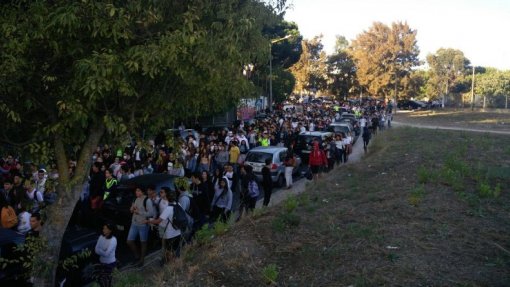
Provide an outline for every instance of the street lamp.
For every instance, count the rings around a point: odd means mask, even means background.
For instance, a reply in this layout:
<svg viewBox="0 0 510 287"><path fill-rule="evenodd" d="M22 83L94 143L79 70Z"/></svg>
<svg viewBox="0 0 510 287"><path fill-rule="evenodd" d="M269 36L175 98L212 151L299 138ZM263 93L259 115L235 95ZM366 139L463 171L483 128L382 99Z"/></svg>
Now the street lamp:
<svg viewBox="0 0 510 287"><path fill-rule="evenodd" d="M269 87L269 98L268 102L269 107L269 111L272 112L272 102L273 98L272 85L272 46L273 44L287 39L291 37L293 35L286 35L285 37L276 39L270 41L269 48L269 57L270 71L269 78L270 76Z"/></svg>

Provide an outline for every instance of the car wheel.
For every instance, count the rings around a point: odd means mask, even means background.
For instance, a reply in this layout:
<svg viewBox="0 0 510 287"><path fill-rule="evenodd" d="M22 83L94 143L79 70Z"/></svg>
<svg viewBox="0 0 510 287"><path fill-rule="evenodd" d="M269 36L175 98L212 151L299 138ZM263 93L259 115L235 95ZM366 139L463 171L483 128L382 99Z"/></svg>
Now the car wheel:
<svg viewBox="0 0 510 287"><path fill-rule="evenodd" d="M283 174L279 174L281 175L278 177L277 183L278 187L283 188L281 187L285 187L286 182L284 177Z"/></svg>

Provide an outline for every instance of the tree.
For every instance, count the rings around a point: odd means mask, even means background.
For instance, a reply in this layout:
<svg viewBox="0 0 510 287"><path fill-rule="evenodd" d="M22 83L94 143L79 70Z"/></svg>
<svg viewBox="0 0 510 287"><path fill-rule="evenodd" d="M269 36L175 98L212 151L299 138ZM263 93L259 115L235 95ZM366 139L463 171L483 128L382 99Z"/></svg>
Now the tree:
<svg viewBox="0 0 510 287"><path fill-rule="evenodd" d="M448 48L448 49L441 48L434 54L430 54L426 57L431 70L431 79L435 85L437 95L442 95L442 105L444 106L446 97L450 91L457 93L464 91L471 86L464 82L466 74L470 74L471 69L469 67L470 62L464 55L462 51Z"/></svg>
<svg viewBox="0 0 510 287"><path fill-rule="evenodd" d="M173 119L217 111L236 102L242 94L249 93L254 87L242 74L243 66L267 58L268 40L263 33L264 26L277 20L275 12L279 9L254 0L248 1L227 0L223 1L69 1L57 0L53 1L5 1L1 3L0 16L0 103L3 125L0 141L22 148L26 143L32 143L31 154L56 160L59 173L59 198L52 208L48 208L47 219L43 235L48 241L48 249L44 257L51 271L46 274L46 284L51 284L57 261L62 237L89 170L91 153L106 134L116 139L142 127L156 131L170 124ZM77 150L77 166L73 177L69 177L67 164L70 154L69 149Z"/></svg>
<svg viewBox="0 0 510 287"><path fill-rule="evenodd" d="M327 86L327 58L326 54L323 50L323 46L321 42L323 36L317 36L310 40L302 40L302 53L300 59L289 69L296 79L296 85L294 91L298 93L309 91L315 91L326 90Z"/></svg>
<svg viewBox="0 0 510 287"><path fill-rule="evenodd" d="M488 106L497 107L503 107L508 108L508 96L510 92L510 71L502 71L495 69L491 68L487 68L485 73L477 75L475 82L475 93L483 97L483 107L485 108L487 105L487 100L489 101Z"/></svg>
<svg viewBox="0 0 510 287"><path fill-rule="evenodd" d="M358 85L356 74L356 66L351 56L347 51L349 44L345 37L341 36L337 36L335 48L335 53L328 57L327 65L328 69L328 90L339 99L346 99L350 91Z"/></svg>
<svg viewBox="0 0 510 287"><path fill-rule="evenodd" d="M406 22L392 23L391 27L376 21L368 30L358 36L352 43L350 52L356 63L357 71L357 76L360 84L366 88L370 94L376 96L389 97L392 93L396 98L399 87L399 81L409 77L412 68L420 64L418 59L419 51L416 39L416 30L411 29Z"/></svg>

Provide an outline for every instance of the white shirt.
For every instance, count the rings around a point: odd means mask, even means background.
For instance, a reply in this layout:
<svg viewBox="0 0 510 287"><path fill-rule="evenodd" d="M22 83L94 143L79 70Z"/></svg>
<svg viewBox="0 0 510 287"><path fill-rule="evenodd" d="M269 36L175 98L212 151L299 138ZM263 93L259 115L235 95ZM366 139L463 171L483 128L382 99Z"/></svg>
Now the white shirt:
<svg viewBox="0 0 510 287"><path fill-rule="evenodd" d="M175 229L172 225L171 221L173 217L174 208L172 205L168 205L163 211L160 215L159 218L163 220L160 222L159 226L164 229L166 228L165 232L163 236L164 239L168 239L173 238L180 235L181 233L180 229Z"/></svg>
<svg viewBox="0 0 510 287"><path fill-rule="evenodd" d="M98 240L95 247L95 252L100 256L99 261L102 263L106 264L110 264L116 262L115 252L117 244L117 239L113 236L109 239L108 239L103 235L101 235Z"/></svg>
<svg viewBox="0 0 510 287"><path fill-rule="evenodd" d="M360 119L360 127L362 128L366 126L367 121L364 117Z"/></svg>
<svg viewBox="0 0 510 287"><path fill-rule="evenodd" d="M25 211L23 212L21 212L18 216L18 222L17 231L23 234L26 234L31 228L30 223L30 219L31 215L29 212Z"/></svg>

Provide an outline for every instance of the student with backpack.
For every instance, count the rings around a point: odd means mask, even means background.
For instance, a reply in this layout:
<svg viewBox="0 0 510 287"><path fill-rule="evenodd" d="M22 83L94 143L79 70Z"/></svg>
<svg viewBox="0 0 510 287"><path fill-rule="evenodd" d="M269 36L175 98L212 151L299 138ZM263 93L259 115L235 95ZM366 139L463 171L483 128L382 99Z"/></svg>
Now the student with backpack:
<svg viewBox="0 0 510 287"><path fill-rule="evenodd" d="M173 256L178 257L180 256L180 252L182 233L181 229L183 224L186 225L186 219L184 211L181 206L177 203L175 192L172 192L169 187L162 187L161 190L166 194L169 204L161 213L157 219L148 220L147 223L152 224L158 224L159 226L160 234L162 238L163 252L164 252L163 257L160 263L163 265L168 262Z"/></svg>
<svg viewBox="0 0 510 287"><path fill-rule="evenodd" d="M147 223L147 219L151 217L154 213L153 206L146 195L144 190L140 187L136 187L135 192L136 198L131 207L130 210L132 214L132 222L129 231L127 239L127 244L133 253L137 261L137 266L142 267L144 264L144 259L147 252L147 243L149 231L149 226ZM141 245L139 250L135 243L135 242L139 238L140 238Z"/></svg>

